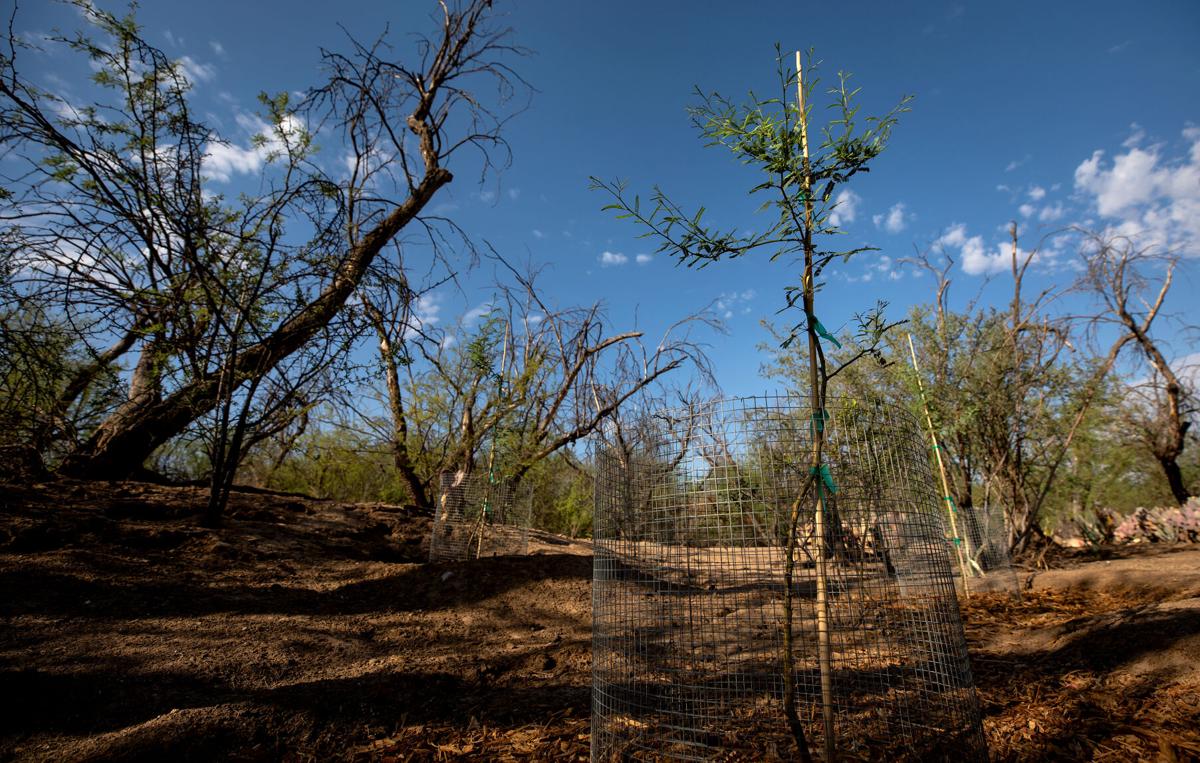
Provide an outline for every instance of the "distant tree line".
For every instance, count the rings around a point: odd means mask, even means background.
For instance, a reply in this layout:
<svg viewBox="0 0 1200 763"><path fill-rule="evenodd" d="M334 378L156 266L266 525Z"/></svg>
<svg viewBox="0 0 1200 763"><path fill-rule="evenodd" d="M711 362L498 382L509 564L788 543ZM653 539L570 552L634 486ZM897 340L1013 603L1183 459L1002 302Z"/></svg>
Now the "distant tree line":
<svg viewBox="0 0 1200 763"><path fill-rule="evenodd" d="M1078 276L1063 289L1049 288L1029 296L1024 278L1040 252L1020 249L1015 223L1011 230L1011 298L1007 308L977 305L973 300L957 310L950 301L952 258L940 252L924 252L906 261L933 278L932 301L911 311L906 326L888 336L889 349L876 364L850 369L834 393L883 397L906 403L921 421L920 400L907 342L911 335L949 474L953 501L967 512L984 504L1004 509L1013 547L1023 550L1056 526L1070 533L1094 523L1109 510L1186 503L1200 481L1200 457L1191 425L1200 410L1192 379L1196 370L1168 360L1162 334L1168 317L1162 310L1174 282L1178 258L1124 236L1077 230L1063 232L1077 248ZM807 373L802 360L783 352L767 365L767 373L789 383ZM1068 292L1091 298L1094 309L1081 315L1063 315L1054 303Z"/></svg>

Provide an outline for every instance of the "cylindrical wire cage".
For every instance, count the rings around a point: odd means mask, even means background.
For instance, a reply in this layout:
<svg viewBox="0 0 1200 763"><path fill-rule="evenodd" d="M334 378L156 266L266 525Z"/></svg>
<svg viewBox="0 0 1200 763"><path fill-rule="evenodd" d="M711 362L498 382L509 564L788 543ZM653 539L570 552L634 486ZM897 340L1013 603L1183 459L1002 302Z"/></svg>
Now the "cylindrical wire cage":
<svg viewBox="0 0 1200 763"><path fill-rule="evenodd" d="M824 414L814 415L807 398L786 394L715 401L692 410L664 412L602 433L597 450L595 535L592 760L796 759L802 742L816 759L986 760L986 751L951 572L951 562L921 429L909 414L892 406L847 399L827 401ZM814 470L814 439L822 440L820 466Z"/></svg>
<svg viewBox="0 0 1200 763"><path fill-rule="evenodd" d="M527 553L531 511L531 491L521 489L510 480L490 477L487 473L475 472L467 475L460 473L442 473L440 480L440 493L430 540L430 562L458 561L503 555L519 555Z"/></svg>
<svg viewBox="0 0 1200 763"><path fill-rule="evenodd" d="M958 567L965 567L966 573L965 589L968 594L985 592L1004 593L1020 598L1020 591L1017 569L1013 562L1009 544L1009 531L1002 507L986 503L980 506L956 508L961 525L961 548L962 558L958 562ZM953 571L958 575L961 570L957 568Z"/></svg>

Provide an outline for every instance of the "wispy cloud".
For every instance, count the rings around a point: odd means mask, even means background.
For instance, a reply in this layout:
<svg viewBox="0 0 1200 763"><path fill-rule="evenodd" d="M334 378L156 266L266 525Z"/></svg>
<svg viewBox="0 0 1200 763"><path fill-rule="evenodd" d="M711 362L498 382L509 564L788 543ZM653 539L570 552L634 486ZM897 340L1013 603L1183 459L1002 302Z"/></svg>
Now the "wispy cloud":
<svg viewBox="0 0 1200 763"><path fill-rule="evenodd" d="M181 73L187 80L193 84L210 81L216 77L216 70L215 66L197 61L189 56L184 55L175 62Z"/></svg>
<svg viewBox="0 0 1200 763"><path fill-rule="evenodd" d="M723 319L727 320L733 318L735 314L749 314L752 309L748 304L756 298L756 292L753 288L740 291L734 291L720 294L714 302L713 307Z"/></svg>
<svg viewBox="0 0 1200 763"><path fill-rule="evenodd" d="M534 228L531 232L534 238L540 240L546 237L545 233L539 229Z"/></svg>
<svg viewBox="0 0 1200 763"><path fill-rule="evenodd" d="M598 257L598 261L602 267L611 267L625 265L629 259L625 254L607 251L603 251Z"/></svg>
<svg viewBox="0 0 1200 763"><path fill-rule="evenodd" d="M1112 54L1116 54L1125 50L1133 44L1133 40L1126 40L1119 43L1114 44L1107 49L1107 53Z"/></svg>
<svg viewBox="0 0 1200 763"><path fill-rule="evenodd" d="M653 255L647 254L638 254L635 259L638 265L646 265L653 261L654 258Z"/></svg>
<svg viewBox="0 0 1200 763"><path fill-rule="evenodd" d="M281 125L273 127L256 117L240 113L236 118L237 124L252 135L263 135L266 141L256 144L253 140L247 148L231 142L210 142L205 147L203 170L206 177L219 182L228 182L234 175L258 173L269 157L285 148L284 142L291 136L299 135L304 128L298 119L290 115L285 116Z"/></svg>
<svg viewBox="0 0 1200 763"><path fill-rule="evenodd" d="M415 302L409 317L409 322L403 332L403 339L413 338L420 331L426 331L439 323L444 301L444 294L437 292L422 295ZM443 341L443 347L450 346Z"/></svg>
<svg viewBox="0 0 1200 763"><path fill-rule="evenodd" d="M462 316L461 321L462 325L469 327L473 326L486 316L491 313L494 307L493 302L489 300L478 305L470 309Z"/></svg>
<svg viewBox="0 0 1200 763"><path fill-rule="evenodd" d="M1009 161L1005 168L1004 172L1011 172L1017 169L1031 160L1031 155L1026 153L1023 157Z"/></svg>
<svg viewBox="0 0 1200 763"><path fill-rule="evenodd" d="M904 203L900 202L892 206L886 213L873 215L872 220L876 228L881 228L889 233L895 234L904 230L907 224L906 213L905 211L906 207Z"/></svg>
<svg viewBox="0 0 1200 763"><path fill-rule="evenodd" d="M1038 213L1038 220L1042 222L1052 222L1060 219L1065 215L1066 211L1064 206L1060 201L1056 203L1044 206Z"/></svg>
<svg viewBox="0 0 1200 763"><path fill-rule="evenodd" d="M217 57L225 58L227 55L226 51L222 44L219 41L213 40L208 44Z"/></svg>
<svg viewBox="0 0 1200 763"><path fill-rule="evenodd" d="M1130 124L1130 136L1121 144L1125 148L1132 148L1140 146L1146 138L1146 132L1136 121Z"/></svg>

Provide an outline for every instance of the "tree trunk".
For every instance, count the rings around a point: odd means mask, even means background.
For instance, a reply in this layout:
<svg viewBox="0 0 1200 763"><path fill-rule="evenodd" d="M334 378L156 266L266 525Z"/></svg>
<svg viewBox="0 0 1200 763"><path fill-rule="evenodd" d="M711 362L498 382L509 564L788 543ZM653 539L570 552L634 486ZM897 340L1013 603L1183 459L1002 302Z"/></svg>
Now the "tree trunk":
<svg viewBox="0 0 1200 763"><path fill-rule="evenodd" d="M399 371L395 357L396 349L392 344L383 314L366 295L362 295L363 308L374 328L380 343L380 357L384 367L388 394L389 411L393 427L391 442L393 461L409 491L411 503L417 506L426 507L432 506L428 493L417 472L408 449L408 424L404 406Z"/></svg>
<svg viewBox="0 0 1200 763"><path fill-rule="evenodd" d="M194 420L213 409L219 401L220 373L210 373L188 382L164 399L140 405L125 406L98 427L92 437L64 460L59 472L69 476L86 479L120 479L136 472L153 451L181 432ZM435 166L408 197L354 247L336 271L330 283L315 300L262 341L247 348L232 364L234 374L266 373L316 335L338 312L355 289L370 264L387 243L417 216L437 191L452 180L451 172Z"/></svg>
<svg viewBox="0 0 1200 763"><path fill-rule="evenodd" d="M1160 457L1159 460L1167 479L1171 491L1174 498L1181 506L1185 504L1191 496L1183 479L1182 473L1177 461L1174 457Z"/></svg>

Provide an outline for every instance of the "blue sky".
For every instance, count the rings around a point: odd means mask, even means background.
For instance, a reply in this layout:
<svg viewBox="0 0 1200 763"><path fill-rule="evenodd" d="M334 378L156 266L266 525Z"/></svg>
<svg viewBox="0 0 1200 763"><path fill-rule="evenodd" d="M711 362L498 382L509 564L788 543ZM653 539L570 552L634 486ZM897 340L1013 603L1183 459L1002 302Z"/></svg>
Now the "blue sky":
<svg viewBox="0 0 1200 763"><path fill-rule="evenodd" d="M1200 280L1200 5L1193 2L958 3L755 3L752 10L730 3L497 1L520 43L534 54L513 64L536 90L531 105L510 124L513 166L479 184L476 168L464 163L439 205L476 238L512 258L547 266L541 282L559 305L606 301L615 329L638 326L655 333L685 314L713 304L728 324L728 335L707 335L720 382L729 393L752 393L767 384L757 376L767 335L758 323L782 306L782 286L796 278L787 265L753 257L696 272L659 257L634 226L600 210L607 199L588 189L588 176L625 180L646 193L656 183L686 206L704 204L713 223L754 229L756 204L745 193L755 180L722 150L702 147L685 114L695 85L739 98L750 89L772 94L775 42L788 50L814 46L829 83L839 68L854 72L866 113L882 113L906 93L917 96L886 153L840 208L850 243L870 243L882 249L832 273L818 312L830 329L846 328L853 314L884 298L894 316L931 297L932 283L896 261L937 242L957 258L954 289L962 304L992 275L984 299L1006 299L1010 282L1000 254L1008 221L1018 219L1030 246L1043 234L1072 223L1112 226L1155 236L1187 256L1170 310L1185 311ZM168 2L149 0L137 11L148 38L194 71L195 101L233 144L248 147L258 91L300 90L318 83L318 47L346 48L339 25L368 38L389 24L403 46L408 30L425 29L433 2ZM55 3L28 3L18 13L17 30L31 34L75 26L79 16ZM445 322L487 300L486 272L466 280L466 295L447 291L429 304L431 318ZM1031 286L1066 285L1072 279L1070 250L1049 241ZM25 66L69 87L87 72L50 55ZM250 178L233 162L214 182L230 191ZM1194 352L1178 333L1174 355Z"/></svg>

